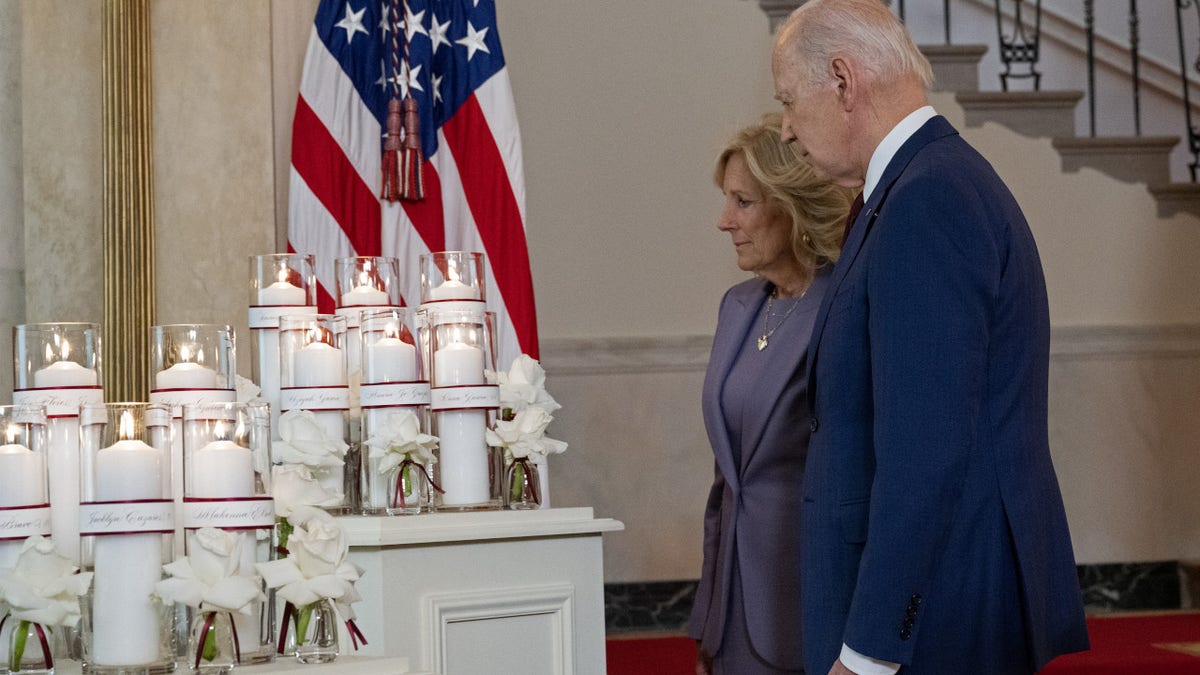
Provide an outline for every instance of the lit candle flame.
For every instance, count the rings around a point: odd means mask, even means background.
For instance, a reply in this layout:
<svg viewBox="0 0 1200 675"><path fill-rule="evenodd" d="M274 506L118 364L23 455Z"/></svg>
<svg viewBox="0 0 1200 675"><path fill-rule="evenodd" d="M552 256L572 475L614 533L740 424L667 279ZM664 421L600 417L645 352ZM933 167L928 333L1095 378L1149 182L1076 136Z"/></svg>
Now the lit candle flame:
<svg viewBox="0 0 1200 675"><path fill-rule="evenodd" d="M179 353L180 361L185 362L190 361L191 351L188 346L185 345L180 347Z"/></svg>
<svg viewBox="0 0 1200 675"><path fill-rule="evenodd" d="M390 323L385 326L384 331L385 337L390 338L399 338L399 329L396 323Z"/></svg>
<svg viewBox="0 0 1200 675"><path fill-rule="evenodd" d="M61 356L61 360L67 361L71 350L69 341L63 339L60 350Z"/></svg>
<svg viewBox="0 0 1200 675"><path fill-rule="evenodd" d="M14 444L21 430L19 426L15 424L9 424L6 430L7 442L9 444Z"/></svg>
<svg viewBox="0 0 1200 675"><path fill-rule="evenodd" d="M225 423L219 420L215 422L213 430L214 437L218 440L227 440L226 433Z"/></svg>
<svg viewBox="0 0 1200 675"><path fill-rule="evenodd" d="M127 410L122 412L119 423L118 434L120 440L132 440L135 436L135 430L133 417L131 411Z"/></svg>
<svg viewBox="0 0 1200 675"><path fill-rule="evenodd" d="M281 266L278 271L277 276L278 282L282 283L286 283L288 279L288 268L285 266Z"/></svg>

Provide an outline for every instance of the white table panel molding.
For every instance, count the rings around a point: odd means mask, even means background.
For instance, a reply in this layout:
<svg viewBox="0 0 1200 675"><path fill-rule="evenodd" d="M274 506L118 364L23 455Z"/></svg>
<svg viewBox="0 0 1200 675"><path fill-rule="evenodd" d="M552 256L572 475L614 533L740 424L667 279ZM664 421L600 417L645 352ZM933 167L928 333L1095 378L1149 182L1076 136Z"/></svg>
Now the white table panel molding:
<svg viewBox="0 0 1200 675"><path fill-rule="evenodd" d="M339 517L351 545L350 559L367 571L358 584L363 600L356 605L357 621L370 643L358 653L369 656L407 656L415 668L447 675L605 675L602 534L625 529L618 520L594 517L592 508L554 508L530 511L487 511L396 517Z"/></svg>

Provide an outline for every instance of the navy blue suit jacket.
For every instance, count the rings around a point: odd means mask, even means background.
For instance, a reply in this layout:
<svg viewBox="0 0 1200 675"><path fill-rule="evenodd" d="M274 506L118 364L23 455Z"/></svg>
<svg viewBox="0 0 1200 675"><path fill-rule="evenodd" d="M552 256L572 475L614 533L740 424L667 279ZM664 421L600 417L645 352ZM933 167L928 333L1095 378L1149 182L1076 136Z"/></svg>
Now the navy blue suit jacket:
<svg viewBox="0 0 1200 675"><path fill-rule="evenodd" d="M927 121L896 153L853 226L816 321L810 350L809 387L814 426L806 469L803 527L804 650L808 672L821 675L833 664L843 643L862 654L903 664L901 673L1029 673L1059 654L1087 649L1087 637L1066 517L1048 447L1047 412L1049 321L1044 277L1033 237L1017 203L990 165L940 116Z"/></svg>

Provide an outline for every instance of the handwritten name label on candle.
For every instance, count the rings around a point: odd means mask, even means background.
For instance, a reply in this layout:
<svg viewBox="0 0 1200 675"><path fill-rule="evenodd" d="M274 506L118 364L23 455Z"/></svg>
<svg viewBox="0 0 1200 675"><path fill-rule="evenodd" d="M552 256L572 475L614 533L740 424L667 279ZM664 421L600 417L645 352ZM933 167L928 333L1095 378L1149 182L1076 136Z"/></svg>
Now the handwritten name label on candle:
<svg viewBox="0 0 1200 675"><path fill-rule="evenodd" d="M80 536L142 533L156 533L169 534L174 532L174 503L169 500L150 500L133 502L85 502L80 504Z"/></svg>
<svg viewBox="0 0 1200 675"><path fill-rule="evenodd" d="M248 327L252 329L279 329L279 317L285 315L317 315L317 308L313 306L253 306L249 308L248 321Z"/></svg>
<svg viewBox="0 0 1200 675"><path fill-rule="evenodd" d="M490 409L499 407L499 387L495 385L477 385L479 386L436 387L431 389L431 395L430 410L439 411L459 409Z"/></svg>
<svg viewBox="0 0 1200 675"><path fill-rule="evenodd" d="M395 310L398 311L404 308L398 306L384 305L354 305L335 309L335 315L346 317L347 321L347 329L353 329L360 328L361 322L361 314L364 310L377 311Z"/></svg>
<svg viewBox="0 0 1200 675"><path fill-rule="evenodd" d="M347 410L349 406L349 387L317 387L281 388L281 410L286 411L294 409L313 410Z"/></svg>
<svg viewBox="0 0 1200 675"><path fill-rule="evenodd" d="M0 540L12 540L23 539L37 535L47 536L51 535L50 514L49 504L24 507L0 509Z"/></svg>
<svg viewBox="0 0 1200 675"><path fill-rule="evenodd" d="M13 404L17 406L32 405L46 407L46 414L48 418L72 417L78 416L81 404L103 403L104 397L102 386L82 386L80 387L36 389L17 390L13 391Z"/></svg>
<svg viewBox="0 0 1200 675"><path fill-rule="evenodd" d="M274 500L268 496L263 498L219 500L191 499L184 498L183 528L188 529L197 529L206 527L238 529L253 528L269 528L274 526L275 520Z"/></svg>
<svg viewBox="0 0 1200 675"><path fill-rule="evenodd" d="M173 390L154 390L150 392L149 398L150 402L168 405L172 407L174 418L179 419L182 415L182 406L192 404L227 403L236 402L236 390L228 389L177 389Z"/></svg>
<svg viewBox="0 0 1200 675"><path fill-rule="evenodd" d="M412 382L410 383L383 383L377 384L365 383L360 385L360 397L361 407L365 409L369 408L395 406L410 406L429 405L431 401L430 386L428 382Z"/></svg>

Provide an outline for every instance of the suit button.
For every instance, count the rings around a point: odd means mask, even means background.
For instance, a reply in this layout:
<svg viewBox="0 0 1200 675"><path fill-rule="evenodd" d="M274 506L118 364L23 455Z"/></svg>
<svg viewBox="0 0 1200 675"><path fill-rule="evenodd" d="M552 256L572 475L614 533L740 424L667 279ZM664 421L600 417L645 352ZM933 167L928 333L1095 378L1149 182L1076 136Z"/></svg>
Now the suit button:
<svg viewBox="0 0 1200 675"><path fill-rule="evenodd" d="M901 640L906 640L910 639L911 635L910 629L906 627L900 631L899 636Z"/></svg>
<svg viewBox="0 0 1200 675"><path fill-rule="evenodd" d="M810 432L816 433L819 425L816 417L812 417L810 420Z"/></svg>

